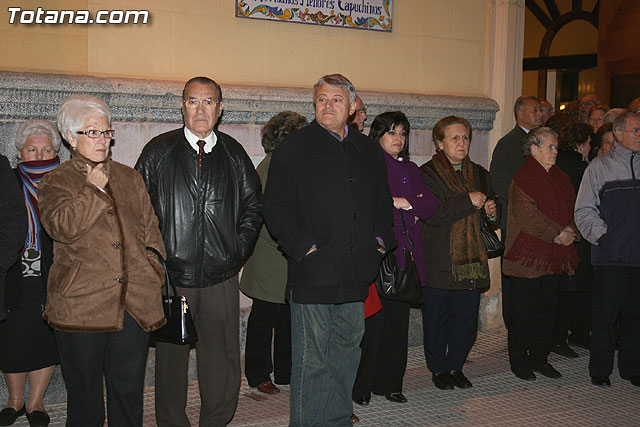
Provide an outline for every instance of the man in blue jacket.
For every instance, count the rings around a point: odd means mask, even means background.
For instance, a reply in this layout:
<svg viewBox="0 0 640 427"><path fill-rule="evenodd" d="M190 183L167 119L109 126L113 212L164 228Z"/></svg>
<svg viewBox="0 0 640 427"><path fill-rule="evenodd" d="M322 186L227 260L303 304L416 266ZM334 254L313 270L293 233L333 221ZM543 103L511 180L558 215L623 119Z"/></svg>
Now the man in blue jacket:
<svg viewBox="0 0 640 427"><path fill-rule="evenodd" d="M638 217L640 210L640 115L628 111L616 119L613 129L616 142L612 151L593 160L586 170L578 193L575 209L575 222L582 235L592 244L592 264L594 268L592 336L589 368L592 384L600 386L611 386L609 377L613 369L616 332L614 324L619 317L619 344L618 367L621 377L640 388L640 296L640 221Z"/></svg>
<svg viewBox="0 0 640 427"><path fill-rule="evenodd" d="M392 199L388 185L385 162L380 148L365 136L347 126L349 115L355 113L355 88L343 75L335 74L322 77L314 87L315 120L307 126L289 135L273 154L265 195L264 216L270 230L288 258L287 294L291 307L292 363L290 413L290 426L325 425L350 425L353 407L351 396L360 356L359 345L364 332L364 300L377 273L383 254L395 246L392 228Z"/></svg>

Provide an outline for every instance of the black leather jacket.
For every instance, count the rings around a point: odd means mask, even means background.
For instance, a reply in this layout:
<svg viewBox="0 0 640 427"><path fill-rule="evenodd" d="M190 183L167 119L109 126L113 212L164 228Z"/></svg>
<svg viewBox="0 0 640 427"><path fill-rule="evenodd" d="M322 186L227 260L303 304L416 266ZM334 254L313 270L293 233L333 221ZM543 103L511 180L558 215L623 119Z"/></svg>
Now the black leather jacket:
<svg viewBox="0 0 640 427"><path fill-rule="evenodd" d="M237 274L242 263L252 251L262 225L262 196L260 180L250 159L241 145L233 138L216 130L217 142L212 151L203 157L201 174L198 174L198 154L189 144L184 136L184 129L180 128L154 137L144 148L134 168L142 174L156 212L167 252L167 266L174 284L179 287L198 288L210 286L221 282Z"/></svg>

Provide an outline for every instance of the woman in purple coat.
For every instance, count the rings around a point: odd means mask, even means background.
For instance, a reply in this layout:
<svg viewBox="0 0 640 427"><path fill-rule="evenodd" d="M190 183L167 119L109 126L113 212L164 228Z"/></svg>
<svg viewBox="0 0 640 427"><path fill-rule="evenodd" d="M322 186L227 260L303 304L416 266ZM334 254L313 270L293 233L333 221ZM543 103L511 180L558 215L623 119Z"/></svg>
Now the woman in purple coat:
<svg viewBox="0 0 640 427"><path fill-rule="evenodd" d="M422 284L425 285L425 278L420 220L427 219L435 213L438 207L438 200L427 187L418 166L409 160L409 148L408 144L410 125L405 115L400 111L384 113L376 117L371 126L369 137L383 148L387 169L389 186L393 197L394 232L398 245L396 251L398 266L404 267L405 259L403 250L410 246L405 235L402 218L404 218L408 233L413 243L414 256ZM402 391L403 377L406 369L408 341L409 303L386 299L381 296L382 310L365 320L365 334L361 345L362 353L360 364L352 395L354 402L366 406L371 398L371 394L384 395L387 400L399 403L408 402Z"/></svg>

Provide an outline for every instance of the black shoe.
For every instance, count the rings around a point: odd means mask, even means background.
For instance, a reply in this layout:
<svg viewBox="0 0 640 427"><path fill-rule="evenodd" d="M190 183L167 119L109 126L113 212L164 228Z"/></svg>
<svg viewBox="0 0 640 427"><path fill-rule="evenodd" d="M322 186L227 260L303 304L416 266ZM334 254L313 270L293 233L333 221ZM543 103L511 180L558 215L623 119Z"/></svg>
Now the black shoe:
<svg viewBox="0 0 640 427"><path fill-rule="evenodd" d="M542 365L540 365L532 366L531 370L542 375L549 378L557 379L562 377L562 374L554 368L553 368L552 364L546 363Z"/></svg>
<svg viewBox="0 0 640 427"><path fill-rule="evenodd" d="M30 413L26 412L26 417L29 422L30 427L44 427L48 426L50 422L50 418L46 411L39 411L35 410Z"/></svg>
<svg viewBox="0 0 640 427"><path fill-rule="evenodd" d="M636 375L630 378L630 380L631 384L637 387L640 387L640 375Z"/></svg>
<svg viewBox="0 0 640 427"><path fill-rule="evenodd" d="M408 401L406 397L401 393L394 393L390 394L385 394L385 398L390 401L392 402L399 403L405 403Z"/></svg>
<svg viewBox="0 0 640 427"><path fill-rule="evenodd" d="M0 426L8 426L14 424L17 418L26 413L26 408L24 405L21 409L17 411L13 408L9 407L3 409L0 413Z"/></svg>
<svg viewBox="0 0 640 427"><path fill-rule="evenodd" d="M436 387L442 390L450 390L454 389L454 381L452 375L448 372L443 372L432 375L432 380Z"/></svg>
<svg viewBox="0 0 640 427"><path fill-rule="evenodd" d="M569 337L567 342L573 346L583 348L587 350L590 350L590 336L587 334L582 334L578 335L574 333L572 333Z"/></svg>
<svg viewBox="0 0 640 427"><path fill-rule="evenodd" d="M353 398L353 401L357 404L362 406L366 406L369 405L371 399L371 395L366 395L368 396L358 396Z"/></svg>
<svg viewBox="0 0 640 427"><path fill-rule="evenodd" d="M609 376L604 375L598 376L592 376L591 379L591 383L594 385L604 387L608 387L612 386L610 381Z"/></svg>
<svg viewBox="0 0 640 427"><path fill-rule="evenodd" d="M463 373L462 371L454 371L452 375L452 377L455 387L462 388L468 388L472 387L472 384L468 379Z"/></svg>
<svg viewBox="0 0 640 427"><path fill-rule="evenodd" d="M517 378L527 381L535 381L536 377L532 370L528 368L524 367L511 367L511 370Z"/></svg>
<svg viewBox="0 0 640 427"><path fill-rule="evenodd" d="M551 352L555 353L561 356L568 358L577 358L579 357L578 353L577 353L566 344L568 343L561 343L563 344L558 344L553 346L551 350Z"/></svg>

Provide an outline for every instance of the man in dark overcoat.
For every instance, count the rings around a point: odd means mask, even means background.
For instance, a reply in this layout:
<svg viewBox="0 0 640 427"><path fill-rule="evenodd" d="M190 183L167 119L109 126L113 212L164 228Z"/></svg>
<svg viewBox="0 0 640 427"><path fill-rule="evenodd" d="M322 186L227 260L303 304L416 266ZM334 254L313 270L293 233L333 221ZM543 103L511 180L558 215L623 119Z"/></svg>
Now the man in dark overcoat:
<svg viewBox="0 0 640 427"><path fill-rule="evenodd" d="M315 121L292 134L274 151L265 192L265 219L269 228L288 258L288 277L287 294L291 305L292 343L291 407L290 426L325 425L350 425L353 408L351 396L360 356L359 345L364 332L364 302L384 254L395 246L392 228L392 199L387 181L386 167L381 149L365 136L347 126L348 117L356 111L356 94L353 85L341 74L323 76L314 87Z"/></svg>

